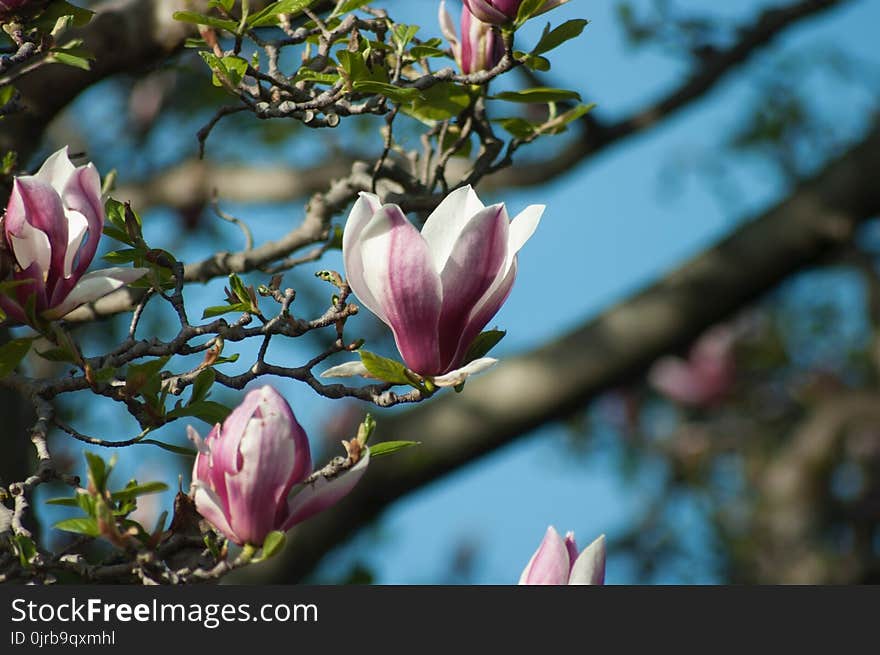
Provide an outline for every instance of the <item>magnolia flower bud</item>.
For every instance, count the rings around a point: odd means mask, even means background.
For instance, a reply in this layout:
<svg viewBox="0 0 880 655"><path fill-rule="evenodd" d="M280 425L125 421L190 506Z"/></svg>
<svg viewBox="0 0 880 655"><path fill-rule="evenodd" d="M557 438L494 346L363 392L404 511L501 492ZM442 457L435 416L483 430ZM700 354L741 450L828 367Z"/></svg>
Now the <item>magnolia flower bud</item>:
<svg viewBox="0 0 880 655"><path fill-rule="evenodd" d="M320 474L312 476L312 464L308 439L287 402L270 385L247 393L243 402L231 412L222 425L217 424L203 441L191 427L188 434L198 450L192 476L192 492L197 511L230 540L241 545L261 546L269 532L288 529L337 502L351 490L366 470L370 455L368 449L356 460L349 459L335 470L332 477ZM294 496L290 496L293 486L303 484Z"/></svg>
<svg viewBox="0 0 880 655"><path fill-rule="evenodd" d="M420 233L408 220L398 205L382 205L376 195L362 192L352 210L343 233L343 257L348 283L361 302L391 328L398 348L408 368L420 375L434 377L439 386L459 384L467 375L481 371L494 360L483 358L463 365L470 346L508 297L516 276L517 253L534 232L545 208L541 205L530 205L511 222L503 203L485 207L469 185L450 193L428 218Z"/></svg>
<svg viewBox="0 0 880 655"><path fill-rule="evenodd" d="M461 40L458 39L453 21L445 6L445 0L441 0L439 11L439 19L442 31L451 45L457 62L463 74L467 75L484 70L489 70L500 62L504 54L504 44L500 35L492 26L477 19L465 6L462 10L461 19Z"/></svg>
<svg viewBox="0 0 880 655"><path fill-rule="evenodd" d="M542 542L522 573L519 581L519 585L604 585L605 569L605 539L603 534L595 540L579 554L573 532L568 532L563 540L553 526L549 526Z"/></svg>
<svg viewBox="0 0 880 655"><path fill-rule="evenodd" d="M500 25L508 24L514 21L524 0L464 0L464 6L479 19L485 23ZM547 0L534 15L538 15L567 2L569 0Z"/></svg>
<svg viewBox="0 0 880 655"><path fill-rule="evenodd" d="M138 279L148 271L144 268L112 268L85 273L95 255L102 232L105 217L101 194L100 178L93 164L76 167L69 161L66 147L50 156L35 175L16 177L2 225L3 236L16 263L12 278L20 284L11 289L9 296L0 296L0 306L11 320L28 323L28 307L32 302L34 315L50 319L60 318L81 304L93 301L122 286Z"/></svg>

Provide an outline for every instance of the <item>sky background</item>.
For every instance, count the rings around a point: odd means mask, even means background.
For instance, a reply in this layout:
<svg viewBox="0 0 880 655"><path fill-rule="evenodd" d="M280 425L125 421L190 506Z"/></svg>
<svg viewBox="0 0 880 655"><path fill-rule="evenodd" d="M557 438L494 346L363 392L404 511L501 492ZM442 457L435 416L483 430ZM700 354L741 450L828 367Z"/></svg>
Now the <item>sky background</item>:
<svg viewBox="0 0 880 655"><path fill-rule="evenodd" d="M713 93L643 135L625 140L563 178L543 187L482 197L485 203L504 200L512 216L532 202L548 205L539 229L520 254L518 278L511 297L493 322L509 332L494 354L501 357L530 349L573 328L642 287L782 197L789 191L783 177L757 157L731 157L722 145L760 95L763 76L788 60L839 48L854 62L858 80L843 80L818 64L794 68L795 84L811 90L821 111L833 119L840 144L859 137L876 105L880 63L876 42L880 3L865 0L802 23L721 84ZM575 532L582 547L600 534L619 535L637 517L665 478L663 468L650 466L623 480L612 433L594 435L597 446L581 452L568 447L565 426L547 426L391 505L378 524L326 559L315 579L338 580L356 561L368 565L379 584L446 583L455 551L464 544L476 550L470 583L513 584L550 525ZM571 17L591 20L582 37L551 53L553 84L578 90L587 102L596 102L605 120L627 115L679 83L688 66L659 48L633 49L628 45L611 2L575 0L545 16L555 25ZM607 583L713 583L721 578L698 498L682 498L672 511L689 550L686 557L649 580L639 579L629 558L609 552ZM124 99L95 89L81 98L71 116L91 135L90 150L97 160L119 167L121 177L138 167L138 153L109 146ZM281 382L277 384L315 443L336 403L317 397L305 385ZM271 238L302 214L298 205L225 208L249 222L259 240ZM178 459L145 447L134 456L121 453L127 473L136 458L139 477L163 480L176 489ZM208 148L301 163L323 146L318 142L264 153L222 132ZM82 431L113 439L128 435L107 435L108 422L134 434L135 425L97 402L81 406L74 424ZM165 127L143 156L154 162L194 149L194 129L179 123ZM185 260L199 259L218 246L240 248L240 233L223 223L214 242L170 237L176 255ZM433 0L388 2L396 20L420 24L425 32L439 36ZM706 0L675 3L682 9L697 8L741 22L768 2L717 3ZM176 217L158 210L147 214L147 236L158 241L175 234ZM338 254L289 276L284 283L295 287L298 280L323 292L310 277L317 268L342 268ZM307 344L272 345L270 360L301 362L310 356ZM187 293L191 308L218 303L223 281ZM156 436L183 444L183 426L178 422ZM518 37L532 45L545 21L537 20ZM559 144L549 137L530 151L548 153ZM800 161L807 168L822 163L805 150ZM241 369L255 349L241 347ZM845 280L826 281L849 293ZM170 507L171 491L156 500ZM349 329L367 320L356 316ZM380 422L384 412L372 411Z"/></svg>

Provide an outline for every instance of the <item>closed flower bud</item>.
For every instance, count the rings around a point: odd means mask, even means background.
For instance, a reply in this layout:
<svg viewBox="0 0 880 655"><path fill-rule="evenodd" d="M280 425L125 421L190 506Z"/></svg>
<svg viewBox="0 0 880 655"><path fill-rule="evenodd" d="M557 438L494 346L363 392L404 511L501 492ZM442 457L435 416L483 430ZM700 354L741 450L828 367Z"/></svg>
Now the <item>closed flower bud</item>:
<svg viewBox="0 0 880 655"><path fill-rule="evenodd" d="M442 31L452 46L456 61L462 73L466 75L493 68L500 62L504 54L504 44L500 35L492 26L477 19L465 6L462 10L461 19L461 39L458 38L452 18L446 9L445 0L440 3L439 18Z"/></svg>
<svg viewBox="0 0 880 655"><path fill-rule="evenodd" d="M5 215L2 219L2 229L6 244L15 261L12 279L20 283L11 289L9 296L0 296L0 306L11 320L28 323L27 307L32 303L34 314L49 319L60 318L81 304L93 301L122 286L143 276L147 270L142 268L111 268L85 273L95 255L102 232L105 219L99 174L92 163L77 168L71 163L65 148L50 156L35 175L16 177Z"/></svg>
<svg viewBox="0 0 880 655"><path fill-rule="evenodd" d="M486 23L501 25L512 23L516 19L520 7L525 0L464 0L464 6L480 20ZM538 15L567 2L569 0L547 0L534 15Z"/></svg>
<svg viewBox="0 0 880 655"><path fill-rule="evenodd" d="M312 475L312 464L308 439L287 402L270 385L247 393L243 402L231 412L222 425L216 425L204 440L190 427L190 437L198 449L193 471L192 493L198 512L230 540L240 545L260 546L271 531L285 530L336 503L352 489L365 471L370 457L367 450L356 462L349 458L330 478L320 474ZM290 495L296 485L302 485L294 495Z"/></svg>
<svg viewBox="0 0 880 655"><path fill-rule="evenodd" d="M574 534L570 531L563 540L553 526L549 527L541 544L528 563L520 578L519 585L604 585L605 569L605 539L603 534L593 542L579 554Z"/></svg>

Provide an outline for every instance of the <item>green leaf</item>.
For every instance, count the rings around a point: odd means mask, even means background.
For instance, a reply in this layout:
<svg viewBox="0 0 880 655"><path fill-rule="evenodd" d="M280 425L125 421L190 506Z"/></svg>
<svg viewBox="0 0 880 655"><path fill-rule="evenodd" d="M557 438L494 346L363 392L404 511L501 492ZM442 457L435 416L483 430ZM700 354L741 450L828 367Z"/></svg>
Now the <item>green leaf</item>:
<svg viewBox="0 0 880 655"><path fill-rule="evenodd" d="M141 364L131 364L127 367L126 374L126 392L132 395L135 395L142 391L151 380L157 380L159 374L169 360L171 356L166 356Z"/></svg>
<svg viewBox="0 0 880 655"><path fill-rule="evenodd" d="M465 364L485 356L494 347L506 336L506 331L500 330L488 330L479 334L470 346L463 361Z"/></svg>
<svg viewBox="0 0 880 655"><path fill-rule="evenodd" d="M209 16L190 11L177 11L172 14L173 19L182 22L208 26L226 30L233 33L237 32L238 24L236 21Z"/></svg>
<svg viewBox="0 0 880 655"><path fill-rule="evenodd" d="M193 384L191 397L189 403L190 404L196 403L205 400L209 393L212 386L216 379L216 374L213 368L205 368L196 378Z"/></svg>
<svg viewBox="0 0 880 655"><path fill-rule="evenodd" d="M422 93L418 89L411 87L400 87L389 83L370 80L358 80L353 82L352 87L355 91L382 95L395 102L404 103L410 102L422 97Z"/></svg>
<svg viewBox="0 0 880 655"><path fill-rule="evenodd" d="M132 499L142 495L163 492L168 490L168 485L159 481L130 486L122 490L111 493L111 499L115 501L124 501Z"/></svg>
<svg viewBox="0 0 880 655"><path fill-rule="evenodd" d="M517 16L515 22L515 26L518 27L522 25L540 10L547 1L548 0L524 0L518 9Z"/></svg>
<svg viewBox="0 0 880 655"><path fill-rule="evenodd" d="M47 499L44 503L48 504L62 506L68 506L75 507L80 506L76 497L58 497L56 498Z"/></svg>
<svg viewBox="0 0 880 655"><path fill-rule="evenodd" d="M167 418L179 418L187 416L197 417L212 426L218 423L222 423L232 410L219 403L212 401L203 400L198 402L192 403L186 406L176 408L167 414Z"/></svg>
<svg viewBox="0 0 880 655"><path fill-rule="evenodd" d="M549 60L541 56L536 56L529 53L518 51L514 51L514 59L524 64L527 68L541 72L548 72L551 68L551 64Z"/></svg>
<svg viewBox="0 0 880 655"><path fill-rule="evenodd" d="M521 103L545 103L567 101L581 101L580 95L575 91L544 87L536 87L519 91L512 91L502 92L490 98L495 99Z"/></svg>
<svg viewBox="0 0 880 655"><path fill-rule="evenodd" d="M153 445L170 452L180 455L191 457L196 457L196 452L194 449L178 446L152 439L143 439L137 442L138 444Z"/></svg>
<svg viewBox="0 0 880 655"><path fill-rule="evenodd" d="M408 25L399 23L394 25L392 29L392 36L398 48L398 52L402 52L420 29L418 25Z"/></svg>
<svg viewBox="0 0 880 655"><path fill-rule="evenodd" d="M430 125L437 121L441 121L458 116L471 104L471 97L469 91L465 88L450 82L436 84L421 93L421 97L415 98L411 105L404 108L404 112Z"/></svg>
<svg viewBox="0 0 880 655"><path fill-rule="evenodd" d="M248 63L244 58L229 55L222 58L221 61L226 69L229 80L232 85L237 87L245 75L248 67Z"/></svg>
<svg viewBox="0 0 880 655"><path fill-rule="evenodd" d="M143 249L130 248L128 249L122 249L110 252L102 256L106 261L113 264L125 264L134 262L138 257L142 257L145 253Z"/></svg>
<svg viewBox="0 0 880 655"><path fill-rule="evenodd" d="M90 68L90 63L88 58L66 52L53 52L48 56L48 61L52 61L88 71Z"/></svg>
<svg viewBox="0 0 880 655"><path fill-rule="evenodd" d="M210 306L203 311L202 320L233 312L246 313L250 312L252 308L250 304L240 303L232 305Z"/></svg>
<svg viewBox="0 0 880 655"><path fill-rule="evenodd" d="M100 534L96 518L71 518L55 523L53 527L60 530L97 538Z"/></svg>
<svg viewBox="0 0 880 655"><path fill-rule="evenodd" d="M409 55L417 60L419 59L446 56L447 52L442 49L435 47L422 44L423 45L416 45L409 50Z"/></svg>
<svg viewBox="0 0 880 655"><path fill-rule="evenodd" d="M589 21L582 19L573 19L568 21L550 31L550 24L548 23L536 47L532 50L530 54L535 56L543 54L561 45L567 41L578 37L582 33Z"/></svg>
<svg viewBox="0 0 880 655"><path fill-rule="evenodd" d="M30 349L34 339L30 338L21 338L12 340L0 347L0 378L10 375L17 367L28 353Z"/></svg>
<svg viewBox="0 0 880 655"><path fill-rule="evenodd" d="M71 16L73 26L78 27L86 25L91 19L95 12L87 9L76 6L64 0L54 0L49 6L39 17L40 24L47 25L51 28L59 19L67 16Z"/></svg>
<svg viewBox="0 0 880 655"><path fill-rule="evenodd" d="M14 539L20 562L23 567L28 567L38 552L35 544L31 538L22 534L16 534Z"/></svg>
<svg viewBox="0 0 880 655"><path fill-rule="evenodd" d="M378 355L362 349L358 351L362 362L371 375L379 379L394 384L411 385L411 380L406 374L405 366L401 363Z"/></svg>
<svg viewBox="0 0 880 655"><path fill-rule="evenodd" d="M281 14L296 14L309 7L315 0L282 0L277 2L272 3L249 18L248 23L253 27L259 27L272 26L279 23L278 16Z"/></svg>
<svg viewBox="0 0 880 655"><path fill-rule="evenodd" d="M520 139L532 136L537 130L539 126L521 117L511 117L509 118L494 119L493 121L501 125L504 129L515 137Z"/></svg>
<svg viewBox="0 0 880 655"><path fill-rule="evenodd" d="M267 560L280 552L284 547L286 540L286 536L284 532L280 531L273 531L266 535L266 536L259 556L250 560L255 563Z"/></svg>
<svg viewBox="0 0 880 655"><path fill-rule="evenodd" d="M247 289L244 283L239 276L233 273L229 275L230 287L232 291L241 302L250 304L251 299Z"/></svg>
<svg viewBox="0 0 880 655"><path fill-rule="evenodd" d="M422 442L412 441L386 441L369 446L369 450L371 458L386 456L413 446L420 445Z"/></svg>
<svg viewBox="0 0 880 655"><path fill-rule="evenodd" d="M356 10L368 4L374 0L348 0L338 6L333 12L330 17L336 17Z"/></svg>
<svg viewBox="0 0 880 655"><path fill-rule="evenodd" d="M90 479L94 487L99 494L104 492L106 488L106 483L115 462L112 459L109 465L99 455L86 451L84 455L87 461L87 465Z"/></svg>

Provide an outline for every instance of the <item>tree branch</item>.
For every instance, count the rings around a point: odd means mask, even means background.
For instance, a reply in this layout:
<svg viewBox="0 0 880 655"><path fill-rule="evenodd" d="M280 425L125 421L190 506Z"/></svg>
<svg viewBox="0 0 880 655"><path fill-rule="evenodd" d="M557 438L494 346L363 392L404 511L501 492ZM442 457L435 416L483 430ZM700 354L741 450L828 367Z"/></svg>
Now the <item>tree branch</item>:
<svg viewBox="0 0 880 655"><path fill-rule="evenodd" d="M341 543L401 496L524 435L540 425L557 420L583 407L596 395L638 376L659 356L682 347L711 325L722 320L779 284L782 280L850 241L859 223L880 213L880 188L875 179L880 163L880 121L863 142L795 190L790 197L650 287L569 334L530 353L506 360L495 370L468 383L463 395L446 395L407 413L379 418L380 438L402 438L416 434L423 445L374 465L356 490L331 512L311 520L291 535L283 572L266 566L266 573L275 582L294 582L310 571L331 547Z"/></svg>

